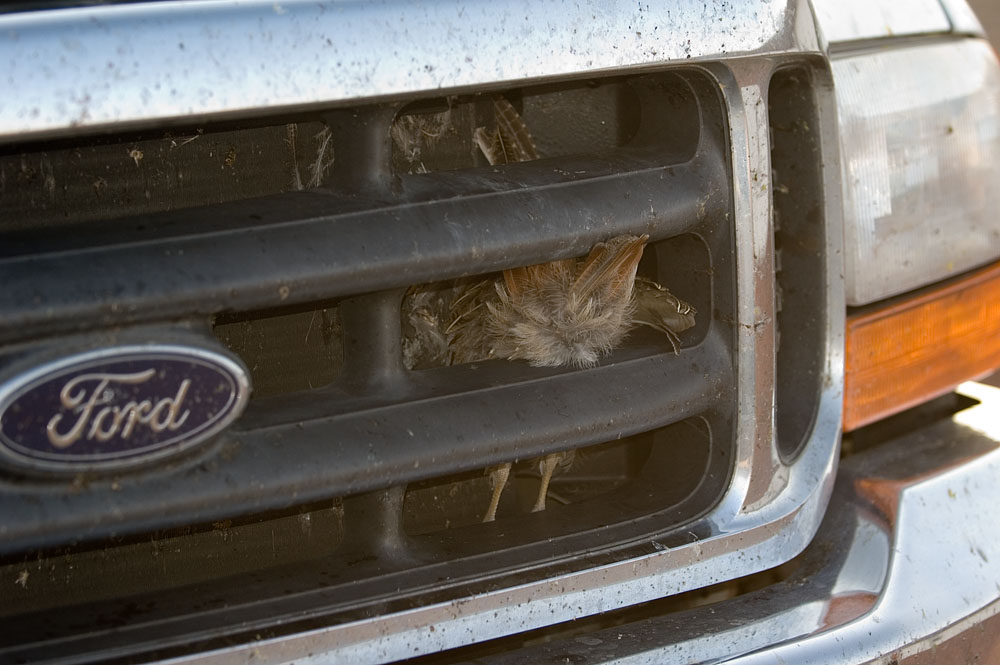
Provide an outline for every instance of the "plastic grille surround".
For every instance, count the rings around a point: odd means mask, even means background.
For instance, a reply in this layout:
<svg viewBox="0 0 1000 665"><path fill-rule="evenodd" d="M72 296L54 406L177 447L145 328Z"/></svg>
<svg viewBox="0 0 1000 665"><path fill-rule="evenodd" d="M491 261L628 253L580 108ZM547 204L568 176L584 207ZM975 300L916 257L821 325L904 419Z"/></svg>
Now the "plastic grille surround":
<svg viewBox="0 0 1000 665"><path fill-rule="evenodd" d="M86 224L84 247L63 234L12 231L0 267L5 284L0 339L8 343L43 335L81 345L102 343L107 326L154 338L184 319L196 336L211 315L246 324L318 306L334 310L343 359L331 358L334 379L329 385L253 399L239 422L207 446L173 460L128 472L90 476L68 504L58 490L78 479L23 479L9 473L0 481L8 516L3 546L8 554L79 543L77 558L112 535L126 552L148 532L171 539L178 528L227 529L231 520L305 509L325 523L330 499L338 544L311 569L271 568L265 581L252 571L157 592L161 627L149 633L141 622L115 638L132 651L153 638L161 655L189 640L169 608L194 593L215 597L194 614L221 634L281 613L321 612L343 622L389 590L399 606L444 571L464 585L483 585L511 560L558 561L569 569L585 566L595 547L619 549L702 515L719 498L730 476L734 400L733 317L732 235L724 124L719 98L704 73L681 72L608 81L613 98L638 102L643 120L622 138L622 145L513 165L394 175L388 129L400 106L372 107L325 116L335 154L357 155L349 165L335 164L323 188ZM585 253L593 243L615 235L644 232L653 236L640 272L667 283L705 312L676 356L664 338L636 332L628 343L592 370L541 369L505 360L409 372L401 363L400 301L407 286ZM403 517L438 507L441 501L404 489L408 483L435 482L442 487L482 487L481 470L491 464L624 438L629 467L608 493L512 521L517 507L502 508L499 524L409 532ZM63 634L78 630L79 613L48 607L45 622ZM234 610L264 592L261 585L299 591L259 609ZM578 87L523 90L530 112L533 96L557 101ZM112 612L122 601L112 596L90 602L95 617ZM30 613L8 618L23 638L38 618ZM35 658L29 640L16 653ZM85 648L86 641L69 641L66 649Z"/></svg>

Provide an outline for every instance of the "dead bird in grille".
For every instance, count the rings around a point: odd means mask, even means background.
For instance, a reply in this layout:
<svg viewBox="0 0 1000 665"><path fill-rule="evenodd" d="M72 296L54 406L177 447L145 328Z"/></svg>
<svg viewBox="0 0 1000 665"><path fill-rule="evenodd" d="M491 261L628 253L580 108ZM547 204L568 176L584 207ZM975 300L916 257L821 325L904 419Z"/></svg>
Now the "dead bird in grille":
<svg viewBox="0 0 1000 665"><path fill-rule="evenodd" d="M629 329L638 323L665 332L676 354L679 350L677 333L694 326L695 309L653 281L635 276L648 236L619 235L594 246L587 256L504 270L501 277L458 285L448 290L444 299L436 301L425 293L412 292L404 302L404 319L415 332L427 327L420 342L409 346L438 356L443 343L439 323L444 313L421 304L430 297L439 307L445 299L451 300L450 324L444 332L450 350L449 364L491 359L523 359L536 366L562 366L591 367L622 342ZM497 96L493 98L497 129L492 133L481 127L476 129L474 139L491 165L538 158L530 133L518 113L505 98ZM548 486L555 469L569 465L573 452L550 453L539 460L541 483L533 511L544 510ZM494 490L484 521L492 521L511 470L511 463L489 468Z"/></svg>
<svg viewBox="0 0 1000 665"><path fill-rule="evenodd" d="M452 364L452 356L447 330L450 319L451 304L454 297L462 291L462 287L454 285L435 289L426 284L408 289L402 302L402 352L404 365L410 370L444 366Z"/></svg>
<svg viewBox="0 0 1000 665"><path fill-rule="evenodd" d="M470 287L453 302L453 322L449 328L454 361L460 363L492 358L523 359L535 366L563 366L590 367L619 344L632 324L635 275L648 235L638 236L623 235L596 245L585 259L569 259L505 270L501 279L487 281Z"/></svg>
<svg viewBox="0 0 1000 665"><path fill-rule="evenodd" d="M567 259L538 265L505 270L501 279L489 280L471 287L454 301L453 310L455 317L450 327L453 361L460 363L490 358L523 359L536 366L565 366L590 367L619 344L632 324L634 277L648 236L623 235L596 245L585 259ZM547 490L553 471L568 459L560 452L547 455L541 461L542 479L534 511L544 510ZM489 469L495 492L483 521L492 521L511 468L508 463Z"/></svg>

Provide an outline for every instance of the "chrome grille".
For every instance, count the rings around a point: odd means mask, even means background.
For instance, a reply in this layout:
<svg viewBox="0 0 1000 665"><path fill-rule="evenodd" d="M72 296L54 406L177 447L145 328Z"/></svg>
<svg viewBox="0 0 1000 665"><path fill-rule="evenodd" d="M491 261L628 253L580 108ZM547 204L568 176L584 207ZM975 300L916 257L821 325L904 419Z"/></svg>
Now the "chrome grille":
<svg viewBox="0 0 1000 665"><path fill-rule="evenodd" d="M748 58L654 67L655 71L594 78L548 76L528 86L487 82L446 95L405 90L379 100L341 97L333 103L239 113L240 119L160 128L136 115L137 133L45 139L45 130L3 148L12 165L79 150L116 154L125 183L161 150L198 145L206 182L191 199L161 191L63 218L57 206L18 203L34 213L5 228L0 260L0 345L8 363L55 353L66 345L113 344L122 336L192 335L210 345L218 339L243 358L260 389L242 418L224 434L180 457L120 473L56 479L4 471L0 481L4 515L3 570L16 571L34 561L95 571L97 560L121 562L133 575L100 572L106 583L62 603L59 582L46 583L34 605L1 609L18 642L4 644L0 653L29 660L62 655L143 660L247 650L272 637L271 648L383 662L533 628L706 585L788 560L808 542L828 495L838 428L825 366L801 380L811 421L798 422L799 391L777 387L771 367L797 363L786 334L776 358L767 154L781 172L784 150L829 149L823 103L770 101L782 112L813 112L816 134L772 154L764 103L775 65ZM640 273L663 282L698 308L697 326L683 334L679 355L657 334L638 332L593 370L542 369L504 360L410 371L402 364L400 304L407 288L585 254L595 243L626 232L651 234ZM480 164L466 132L481 121L491 93L508 96L536 126L549 157L492 168ZM515 497L532 492L534 456L575 449L590 459L563 476L548 511L530 515ZM393 122L453 110L455 134L413 160L392 141ZM489 493L483 468L509 460L519 474L495 524L477 523ZM813 226L782 226L781 247L806 232L820 245L812 283L821 283L832 268L824 205ZM830 301L814 303L820 322L800 344L836 344ZM230 189L211 186L242 167L245 154L277 157L251 163L256 174ZM823 60L790 57L794 70L825 79ZM182 565L201 557L235 562L193 574ZM778 75L799 96L823 95L822 85L796 88L793 75ZM108 192L81 179L75 195ZM180 178L144 180L176 186ZM37 192L49 191L42 169Z"/></svg>

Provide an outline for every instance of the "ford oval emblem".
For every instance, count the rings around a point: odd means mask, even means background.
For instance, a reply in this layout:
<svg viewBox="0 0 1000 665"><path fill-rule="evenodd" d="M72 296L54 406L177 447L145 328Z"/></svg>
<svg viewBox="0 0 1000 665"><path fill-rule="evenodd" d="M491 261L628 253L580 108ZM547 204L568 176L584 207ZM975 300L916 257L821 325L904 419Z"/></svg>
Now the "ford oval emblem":
<svg viewBox="0 0 1000 665"><path fill-rule="evenodd" d="M225 428L241 414L249 395L249 382L246 370L228 356L202 348L177 345L141 345L89 351L47 363L0 385L0 450L9 460L23 465L54 470L76 471L137 463L181 451L203 441Z"/></svg>

